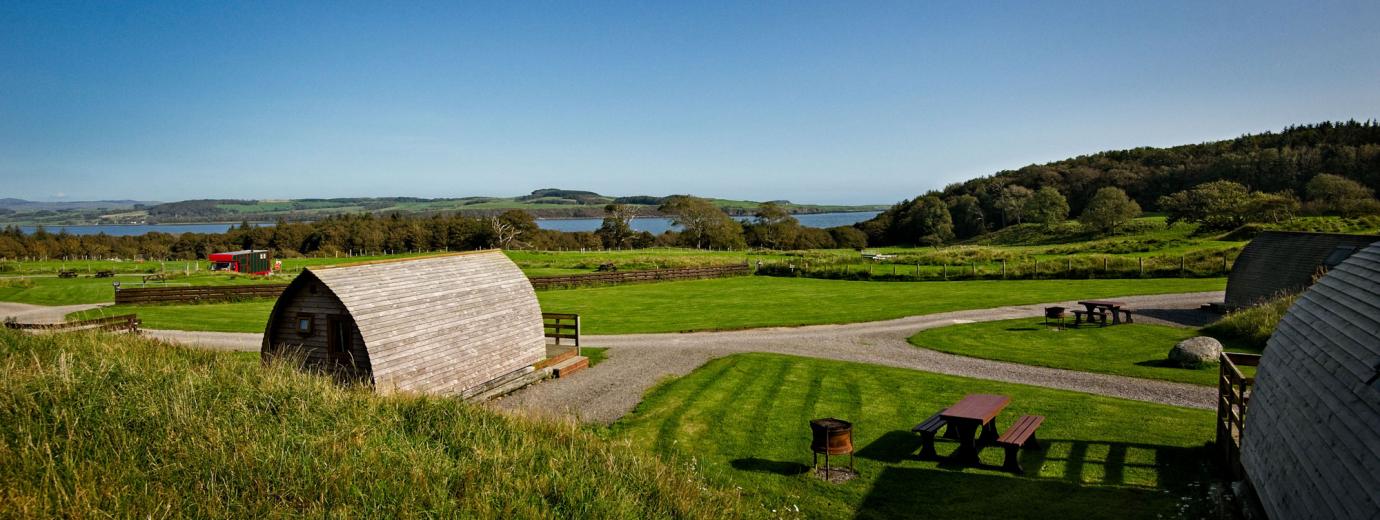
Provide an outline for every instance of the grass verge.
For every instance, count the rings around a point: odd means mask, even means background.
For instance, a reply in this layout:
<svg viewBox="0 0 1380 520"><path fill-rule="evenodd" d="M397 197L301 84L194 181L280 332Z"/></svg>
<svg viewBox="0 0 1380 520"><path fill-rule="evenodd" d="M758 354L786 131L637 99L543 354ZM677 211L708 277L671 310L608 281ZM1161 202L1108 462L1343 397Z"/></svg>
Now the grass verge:
<svg viewBox="0 0 1380 520"><path fill-rule="evenodd" d="M920 331L908 340L916 346L953 354L1039 366L1214 386L1219 371L1215 365L1192 369L1174 367L1165 362L1169 350L1178 342L1200 334L1197 330L1149 324L1127 324L1105 327L1088 327L1057 330L1044 325L1042 317L956 325Z"/></svg>
<svg viewBox="0 0 1380 520"><path fill-rule="evenodd" d="M1205 443L1214 436L1212 412L871 365L767 354L741 354L716 359L690 374L655 387L633 413L613 425L615 435L697 464L714 483L740 487L748 498L760 501L779 515L819 518L905 518L919 514L934 518L1199 518L1212 515L1208 491L1212 453ZM920 440L909 428L969 393L999 393L1013 399L997 420L1002 429L1023 413L1048 417L1038 435L1046 449L1022 453L1026 476L915 459ZM852 421L858 479L839 485L826 484L810 475L809 419L832 416ZM1001 464L1001 449L983 450L983 463ZM948 455L957 444L947 441L938 443L939 455Z"/></svg>
<svg viewBox="0 0 1380 520"><path fill-rule="evenodd" d="M302 373L284 365L262 366L254 356L191 350L129 336L73 334L35 336L0 330L0 459L0 517L141 517L236 518L293 517L641 518L741 516L761 511L730 492L708 485L694 470L670 465L629 443L604 441L573 423L534 421L505 415L445 397L377 396L366 388L341 388L324 377Z"/></svg>

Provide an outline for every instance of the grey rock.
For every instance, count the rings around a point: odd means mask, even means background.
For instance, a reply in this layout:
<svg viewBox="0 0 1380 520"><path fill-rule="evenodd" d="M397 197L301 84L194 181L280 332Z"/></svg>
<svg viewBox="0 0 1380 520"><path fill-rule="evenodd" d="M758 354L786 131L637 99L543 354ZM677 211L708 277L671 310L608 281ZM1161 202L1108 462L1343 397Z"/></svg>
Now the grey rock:
<svg viewBox="0 0 1380 520"><path fill-rule="evenodd" d="M1198 336L1181 341L1172 348L1168 355L1168 360L1172 363L1182 367L1196 367L1204 365L1217 363L1223 348L1220 342L1214 338L1203 336Z"/></svg>

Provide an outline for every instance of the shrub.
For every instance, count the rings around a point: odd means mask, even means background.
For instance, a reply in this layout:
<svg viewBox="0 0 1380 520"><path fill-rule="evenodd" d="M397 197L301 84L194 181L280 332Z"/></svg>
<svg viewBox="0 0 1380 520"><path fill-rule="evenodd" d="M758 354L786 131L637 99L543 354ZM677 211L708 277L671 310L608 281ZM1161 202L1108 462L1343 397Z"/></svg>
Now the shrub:
<svg viewBox="0 0 1380 520"><path fill-rule="evenodd" d="M1256 306L1235 311L1218 321L1202 329L1203 334L1210 336L1236 347L1263 350L1279 322L1298 298L1298 293L1279 296Z"/></svg>

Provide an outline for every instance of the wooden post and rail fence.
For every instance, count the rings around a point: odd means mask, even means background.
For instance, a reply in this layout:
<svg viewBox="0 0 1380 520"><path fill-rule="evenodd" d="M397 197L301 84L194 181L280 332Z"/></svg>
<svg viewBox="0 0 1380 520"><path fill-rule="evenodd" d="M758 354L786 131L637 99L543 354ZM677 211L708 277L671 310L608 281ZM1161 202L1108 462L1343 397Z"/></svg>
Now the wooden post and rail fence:
<svg viewBox="0 0 1380 520"><path fill-rule="evenodd" d="M547 339L552 339L557 346L563 345L562 339L576 348L576 355L580 355L580 347L581 323L579 314L567 313L550 313L542 312L544 334Z"/></svg>
<svg viewBox="0 0 1380 520"><path fill-rule="evenodd" d="M1239 366L1259 366L1261 355L1223 352L1220 357L1219 380L1219 392L1216 422L1217 426L1216 441L1223 470L1228 478L1233 481L1240 480L1243 476L1240 455L1246 412L1255 378L1245 376L1240 370Z"/></svg>

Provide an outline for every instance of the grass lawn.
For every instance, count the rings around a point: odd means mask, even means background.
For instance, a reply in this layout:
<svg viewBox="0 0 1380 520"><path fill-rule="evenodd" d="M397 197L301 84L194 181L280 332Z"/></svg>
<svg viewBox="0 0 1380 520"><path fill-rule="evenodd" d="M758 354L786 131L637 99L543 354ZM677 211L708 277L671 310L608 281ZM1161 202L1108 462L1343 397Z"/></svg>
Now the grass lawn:
<svg viewBox="0 0 1380 520"><path fill-rule="evenodd" d="M740 354L717 359L690 374L655 387L633 413L613 425L613 434L695 465L713 482L743 488L746 497L787 515L825 518L903 518L922 512L933 518L1015 517L1020 518L1199 518L1212 513L1206 495L1212 453L1205 445L1214 435L1212 412L869 365L767 354ZM909 428L970 392L1010 395L1012 402L997 420L1002 429L1023 413L1048 417L1038 435L1046 449L1022 453L1026 476L915 459L920 440ZM825 484L807 473L811 461L808 419L833 416L853 422L858 478L842 485ZM1001 449L983 450L983 463L1000 465ZM944 440L937 445L940 455L948 455L957 444Z"/></svg>
<svg viewBox="0 0 1380 520"><path fill-rule="evenodd" d="M256 299L236 302L214 303L118 305L69 314L67 320L86 319L135 313L142 320L144 328L157 329L225 332L244 332L263 333L268 317L276 300L270 299Z"/></svg>
<svg viewBox="0 0 1380 520"><path fill-rule="evenodd" d="M1222 290L1225 279L1065 280L1032 280L940 282L867 282L765 277L738 277L717 279L541 291L537 293L544 311L581 313L584 334L616 334L746 328L871 321L947 311L1084 298ZM273 303L271 299L244 302L173 305L120 305L73 315L72 319L137 312L147 328L236 332L262 332Z"/></svg>
<svg viewBox="0 0 1380 520"><path fill-rule="evenodd" d="M758 276L544 291L537 292L544 310L580 313L585 334L615 334L749 328L872 321L948 311L1087 298L1223 290L1226 279L1009 280L1005 281L923 282L871 282L765 277Z"/></svg>
<svg viewBox="0 0 1380 520"><path fill-rule="evenodd" d="M1195 369L1188 369L1168 366L1164 361L1170 349L1179 341L1199 335L1198 330L1147 324L1128 324L1105 327L1071 328L1057 331L1044 325L1042 317L956 325L922 331L911 337L910 342L917 346L954 354L1032 365L1215 386L1218 373L1216 365Z"/></svg>
<svg viewBox="0 0 1380 520"><path fill-rule="evenodd" d="M114 298L113 282L119 281L124 287L141 287L141 275L118 275L112 278L99 278L83 277L66 279L54 277L0 278L0 301L45 305L67 305L112 302ZM269 283L285 283L291 280L287 277L255 277L240 275L202 273L188 276L173 275L166 284L150 283L149 287L170 287L182 285L239 285Z"/></svg>

